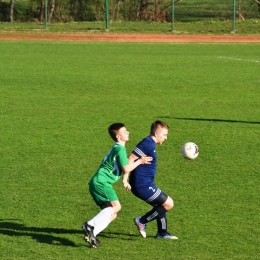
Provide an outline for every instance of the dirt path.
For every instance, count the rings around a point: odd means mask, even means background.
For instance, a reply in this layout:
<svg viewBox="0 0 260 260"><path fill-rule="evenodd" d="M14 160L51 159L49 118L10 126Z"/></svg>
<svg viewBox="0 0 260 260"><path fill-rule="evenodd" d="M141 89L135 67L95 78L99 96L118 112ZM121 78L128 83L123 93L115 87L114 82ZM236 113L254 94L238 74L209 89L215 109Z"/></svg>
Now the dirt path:
<svg viewBox="0 0 260 260"><path fill-rule="evenodd" d="M0 40L14 40L37 41L66 41L70 42L74 41L83 42L143 42L159 42L164 43L169 42L173 43L192 42L204 42L202 43L211 42L216 42L225 43L229 42L238 43L260 43L260 35L180 35L172 34L174 35L158 34L125 34L105 33L101 34L83 33L56 33L44 32L46 33L38 32L0 32Z"/></svg>

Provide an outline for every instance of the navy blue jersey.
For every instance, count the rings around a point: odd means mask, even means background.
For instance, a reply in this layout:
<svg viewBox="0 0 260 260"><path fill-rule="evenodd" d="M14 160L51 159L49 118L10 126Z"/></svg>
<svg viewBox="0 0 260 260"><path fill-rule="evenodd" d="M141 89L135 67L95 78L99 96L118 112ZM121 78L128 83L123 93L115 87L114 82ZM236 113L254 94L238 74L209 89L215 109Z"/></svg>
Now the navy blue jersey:
<svg viewBox="0 0 260 260"><path fill-rule="evenodd" d="M139 157L144 156L144 155L152 157L153 159L150 164L142 164L137 167L131 172L129 182L133 189L134 188L135 188L147 186L153 183L155 178L157 162L156 149L156 144L154 140L149 136L145 138L135 147L135 149L131 152L135 155Z"/></svg>

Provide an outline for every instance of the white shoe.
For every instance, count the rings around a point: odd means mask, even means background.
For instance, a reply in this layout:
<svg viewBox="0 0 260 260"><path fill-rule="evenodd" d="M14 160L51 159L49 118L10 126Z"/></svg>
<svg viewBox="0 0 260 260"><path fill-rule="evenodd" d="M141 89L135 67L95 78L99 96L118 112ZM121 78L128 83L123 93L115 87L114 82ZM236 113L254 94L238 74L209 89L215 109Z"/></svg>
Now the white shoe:
<svg viewBox="0 0 260 260"><path fill-rule="evenodd" d="M140 223L139 219L140 221L140 217L136 217L135 219L134 217L134 222L138 229L138 230L142 236L142 237L146 238L146 230L145 232L146 225L141 223Z"/></svg>
<svg viewBox="0 0 260 260"><path fill-rule="evenodd" d="M167 233L167 234L163 236L159 235L159 233L157 233L157 236L156 234L155 238L170 239L174 240L178 240L178 237L174 236L170 235L172 234Z"/></svg>

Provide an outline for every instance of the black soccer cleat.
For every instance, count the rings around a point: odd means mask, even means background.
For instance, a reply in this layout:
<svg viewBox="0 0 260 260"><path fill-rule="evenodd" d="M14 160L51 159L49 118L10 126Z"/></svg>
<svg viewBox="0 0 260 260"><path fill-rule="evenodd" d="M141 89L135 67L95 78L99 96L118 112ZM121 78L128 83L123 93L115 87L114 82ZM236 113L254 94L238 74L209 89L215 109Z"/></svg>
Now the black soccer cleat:
<svg viewBox="0 0 260 260"><path fill-rule="evenodd" d="M89 243L91 247L95 248L99 247L99 244L95 236L94 235L93 230L94 232L94 227L89 225L87 222L84 222L82 225L82 229L83 229L85 233L84 235L84 239Z"/></svg>

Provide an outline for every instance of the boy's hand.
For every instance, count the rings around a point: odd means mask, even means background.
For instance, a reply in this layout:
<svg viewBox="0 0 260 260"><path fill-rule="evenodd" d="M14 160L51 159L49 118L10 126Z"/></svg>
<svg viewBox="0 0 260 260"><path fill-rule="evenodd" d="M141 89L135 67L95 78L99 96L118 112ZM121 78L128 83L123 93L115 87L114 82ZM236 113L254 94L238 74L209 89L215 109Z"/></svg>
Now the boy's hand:
<svg viewBox="0 0 260 260"><path fill-rule="evenodd" d="M152 164L150 163L153 159L154 158L147 156L143 156L138 159L141 161L141 164Z"/></svg>
<svg viewBox="0 0 260 260"><path fill-rule="evenodd" d="M123 184L124 186L127 191L131 190L131 186L127 181L123 181Z"/></svg>

